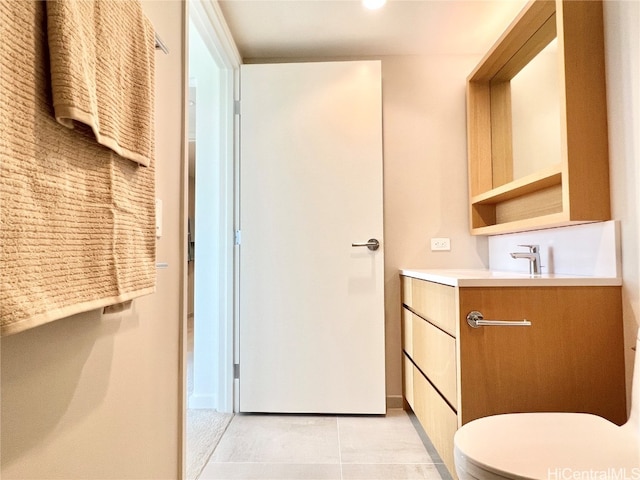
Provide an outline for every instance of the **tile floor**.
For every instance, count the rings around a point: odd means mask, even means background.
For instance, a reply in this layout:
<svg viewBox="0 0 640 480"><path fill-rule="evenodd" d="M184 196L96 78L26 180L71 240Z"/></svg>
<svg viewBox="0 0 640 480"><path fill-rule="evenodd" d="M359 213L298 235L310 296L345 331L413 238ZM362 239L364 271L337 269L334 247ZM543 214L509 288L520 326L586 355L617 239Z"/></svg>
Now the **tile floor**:
<svg viewBox="0 0 640 480"><path fill-rule="evenodd" d="M383 480L446 479L451 478L428 440L416 430L409 415L401 409L388 411L387 416L320 416L239 414L235 416L200 476L201 480L225 479L262 480Z"/></svg>

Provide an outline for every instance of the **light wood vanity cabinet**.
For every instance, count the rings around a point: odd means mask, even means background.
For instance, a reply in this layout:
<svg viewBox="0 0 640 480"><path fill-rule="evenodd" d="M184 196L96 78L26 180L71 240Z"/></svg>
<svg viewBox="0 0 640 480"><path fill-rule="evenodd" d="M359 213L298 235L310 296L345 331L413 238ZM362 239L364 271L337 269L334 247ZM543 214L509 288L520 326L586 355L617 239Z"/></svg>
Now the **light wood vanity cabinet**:
<svg viewBox="0 0 640 480"><path fill-rule="evenodd" d="M460 426L474 419L494 414L531 411L557 411L594 413L618 424L626 422L626 402L623 347L621 288L617 286L473 286L447 285L402 275L402 299L404 390L406 404L412 409L454 478L453 435ZM468 325L466 315L473 310L482 312L485 319L506 320L530 319L532 326L486 326L475 328Z"/></svg>

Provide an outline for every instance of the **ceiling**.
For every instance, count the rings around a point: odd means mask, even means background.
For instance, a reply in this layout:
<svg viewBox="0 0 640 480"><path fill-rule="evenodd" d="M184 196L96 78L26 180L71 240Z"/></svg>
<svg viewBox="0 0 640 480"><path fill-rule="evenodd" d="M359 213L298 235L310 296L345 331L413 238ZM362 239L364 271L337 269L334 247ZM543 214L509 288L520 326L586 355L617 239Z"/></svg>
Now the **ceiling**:
<svg viewBox="0 0 640 480"><path fill-rule="evenodd" d="M525 5L527 0L390 0L379 10L365 10L359 0L219 0L219 4L243 59L339 57L356 57L396 55L442 55L483 54L489 49Z"/></svg>

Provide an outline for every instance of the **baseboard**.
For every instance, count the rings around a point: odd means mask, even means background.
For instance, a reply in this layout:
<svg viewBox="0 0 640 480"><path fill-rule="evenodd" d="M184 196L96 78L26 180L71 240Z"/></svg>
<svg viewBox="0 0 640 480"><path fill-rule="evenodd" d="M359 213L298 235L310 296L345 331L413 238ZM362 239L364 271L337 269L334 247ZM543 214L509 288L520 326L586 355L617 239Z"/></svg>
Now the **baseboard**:
<svg viewBox="0 0 640 480"><path fill-rule="evenodd" d="M386 403L387 409L390 409L403 408L404 406L403 396L401 395L387 395L386 398Z"/></svg>

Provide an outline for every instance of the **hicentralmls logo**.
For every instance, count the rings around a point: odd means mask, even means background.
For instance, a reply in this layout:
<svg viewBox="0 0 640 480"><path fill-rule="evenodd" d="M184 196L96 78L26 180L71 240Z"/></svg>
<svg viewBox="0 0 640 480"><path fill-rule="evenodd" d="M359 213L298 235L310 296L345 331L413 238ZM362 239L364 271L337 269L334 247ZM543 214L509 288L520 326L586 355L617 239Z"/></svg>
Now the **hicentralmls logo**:
<svg viewBox="0 0 640 480"><path fill-rule="evenodd" d="M602 470L580 470L572 468L565 468L559 467L548 470L547 480L640 480L640 467L635 467L631 469L623 468L610 468Z"/></svg>

